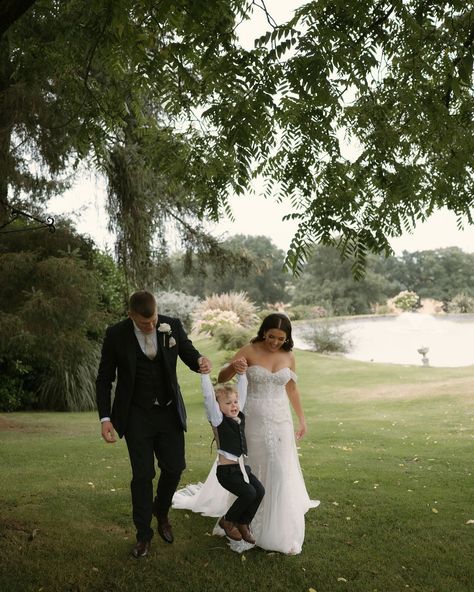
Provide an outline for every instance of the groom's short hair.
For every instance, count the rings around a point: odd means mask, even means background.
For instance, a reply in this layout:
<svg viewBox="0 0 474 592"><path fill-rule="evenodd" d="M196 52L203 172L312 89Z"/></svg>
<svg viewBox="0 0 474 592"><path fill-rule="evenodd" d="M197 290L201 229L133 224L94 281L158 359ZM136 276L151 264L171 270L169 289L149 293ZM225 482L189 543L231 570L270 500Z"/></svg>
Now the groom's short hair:
<svg viewBox="0 0 474 592"><path fill-rule="evenodd" d="M157 304L154 296L151 292L144 290L134 292L130 297L129 302L129 311L134 312L141 316L145 318L149 318L154 316L156 312L157 308Z"/></svg>

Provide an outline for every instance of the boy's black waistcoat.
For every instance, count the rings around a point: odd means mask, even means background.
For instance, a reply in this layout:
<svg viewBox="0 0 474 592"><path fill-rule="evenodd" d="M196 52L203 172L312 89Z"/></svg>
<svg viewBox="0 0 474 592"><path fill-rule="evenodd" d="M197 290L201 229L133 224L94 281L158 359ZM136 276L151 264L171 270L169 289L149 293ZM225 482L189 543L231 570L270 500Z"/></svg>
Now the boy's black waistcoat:
<svg viewBox="0 0 474 592"><path fill-rule="evenodd" d="M239 423L230 417L223 416L223 420L217 429L219 440L219 448L238 457L243 454L247 454L247 447L245 435L245 417L243 413L239 412L240 423Z"/></svg>

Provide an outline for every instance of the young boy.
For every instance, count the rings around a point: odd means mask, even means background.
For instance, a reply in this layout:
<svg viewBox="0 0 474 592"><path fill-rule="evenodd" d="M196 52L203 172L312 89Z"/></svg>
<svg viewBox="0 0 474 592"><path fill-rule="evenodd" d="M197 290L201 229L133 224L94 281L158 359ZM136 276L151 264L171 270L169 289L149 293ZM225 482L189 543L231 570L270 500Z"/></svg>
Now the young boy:
<svg viewBox="0 0 474 592"><path fill-rule="evenodd" d="M212 386L209 374L201 374L201 383L208 419L217 432L218 460L216 475L220 485L238 497L225 514L219 521L219 525L230 539L238 541L242 539L251 544L255 544L255 540L250 530L249 526L261 502L265 492L263 486L257 478L252 474L249 466L244 465L244 457L247 452L245 433L245 416L240 410L245 404L247 385L247 379L245 374L239 375L237 386L228 384Z"/></svg>

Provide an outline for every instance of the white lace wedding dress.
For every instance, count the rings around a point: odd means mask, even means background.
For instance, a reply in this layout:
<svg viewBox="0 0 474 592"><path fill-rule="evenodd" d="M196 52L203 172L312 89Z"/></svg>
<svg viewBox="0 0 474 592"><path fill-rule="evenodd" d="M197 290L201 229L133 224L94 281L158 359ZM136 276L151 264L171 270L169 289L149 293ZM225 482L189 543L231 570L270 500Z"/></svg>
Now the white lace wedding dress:
<svg viewBox="0 0 474 592"><path fill-rule="evenodd" d="M297 454L292 417L285 385L290 379L297 380L295 375L288 367L273 373L262 366L254 365L247 369L248 391L244 412L246 416L246 435L248 450L247 464L265 487L265 495L251 526L258 547L268 550L291 554L300 554L305 534L305 514L309 508L319 505L318 501L310 500L306 489ZM223 516L235 498L217 483L215 462L204 484L190 485L176 493L173 499L173 508L187 509L209 516ZM231 541L231 548L240 552L252 546L247 543ZM214 534L225 534L216 524Z"/></svg>

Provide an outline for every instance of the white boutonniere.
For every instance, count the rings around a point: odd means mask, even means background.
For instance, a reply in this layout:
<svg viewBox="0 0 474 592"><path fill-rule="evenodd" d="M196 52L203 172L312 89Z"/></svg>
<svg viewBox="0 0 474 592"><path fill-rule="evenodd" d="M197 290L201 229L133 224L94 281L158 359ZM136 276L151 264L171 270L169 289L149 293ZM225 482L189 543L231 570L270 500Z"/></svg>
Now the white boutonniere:
<svg viewBox="0 0 474 592"><path fill-rule="evenodd" d="M165 346L166 342L166 335L168 335L169 339L169 347L172 347L176 345L176 341L175 340L171 335L172 329L171 331L171 326L167 323L161 323L158 327L158 331L163 334L163 346Z"/></svg>

